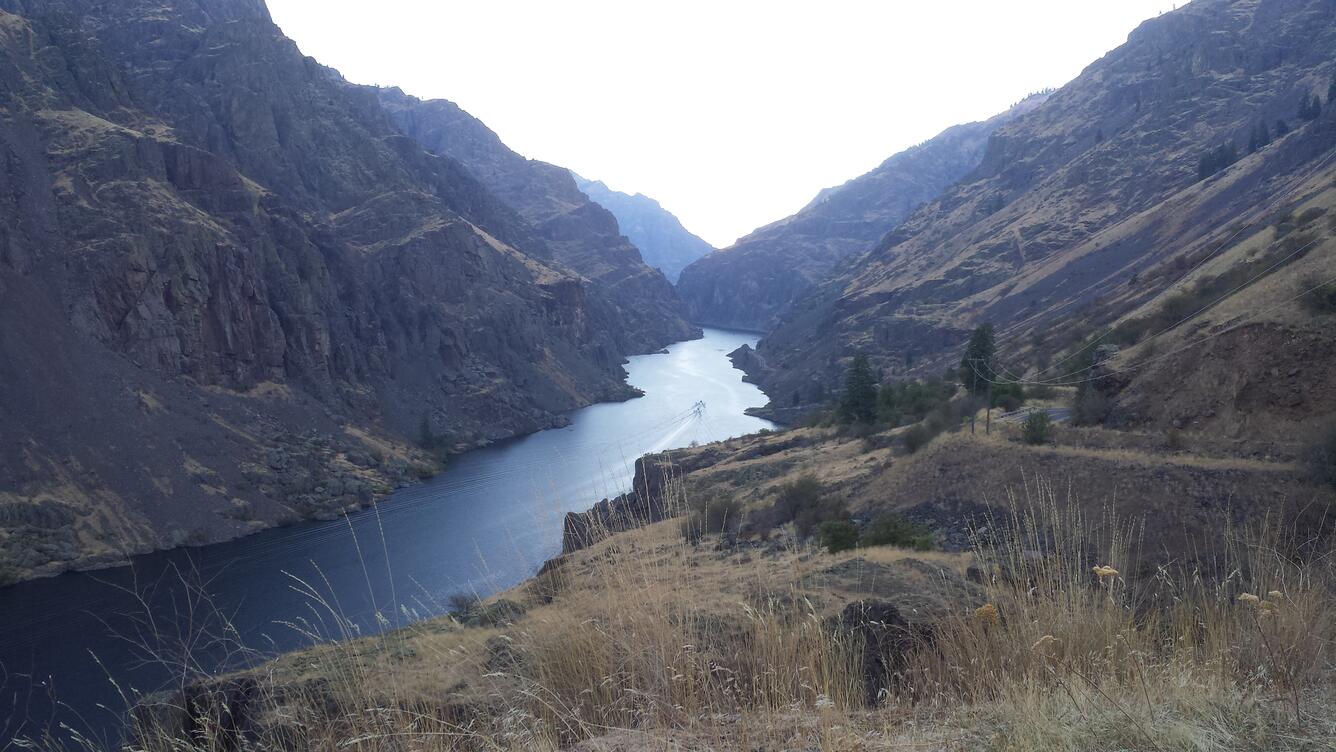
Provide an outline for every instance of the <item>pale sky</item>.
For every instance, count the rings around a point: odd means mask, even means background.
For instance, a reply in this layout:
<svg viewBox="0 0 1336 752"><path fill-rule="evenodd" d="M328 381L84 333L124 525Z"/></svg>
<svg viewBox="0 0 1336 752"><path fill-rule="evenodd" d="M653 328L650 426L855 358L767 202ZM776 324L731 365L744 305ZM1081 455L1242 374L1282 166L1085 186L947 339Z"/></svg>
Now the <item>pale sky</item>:
<svg viewBox="0 0 1336 752"><path fill-rule="evenodd" d="M842 183L953 124L987 118L1037 89L1060 86L1125 39L1138 22L1174 7L1163 0L955 0L893 1L681 0L651 3L632 0L268 0L272 16L302 50L357 83L395 85L421 98L449 98L486 123L516 152L560 165L619 190L650 195L679 217L687 227L718 247L804 206L821 188Z"/></svg>

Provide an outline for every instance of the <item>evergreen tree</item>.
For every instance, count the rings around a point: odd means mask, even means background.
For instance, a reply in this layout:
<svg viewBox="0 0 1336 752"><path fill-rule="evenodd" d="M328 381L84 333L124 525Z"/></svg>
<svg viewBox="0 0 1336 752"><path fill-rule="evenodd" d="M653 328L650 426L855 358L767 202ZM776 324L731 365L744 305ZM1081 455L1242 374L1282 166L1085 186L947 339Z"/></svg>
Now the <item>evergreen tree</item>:
<svg viewBox="0 0 1336 752"><path fill-rule="evenodd" d="M989 383L994 377L995 336L992 324L984 324L974 329L959 368L960 379L968 391L974 394L981 394L987 392Z"/></svg>
<svg viewBox="0 0 1336 752"><path fill-rule="evenodd" d="M844 393L841 398L839 409L840 415L845 421L871 423L876 419L877 405L877 381L865 355L859 354L853 360L846 374Z"/></svg>
<svg viewBox="0 0 1336 752"><path fill-rule="evenodd" d="M1290 129L1285 120L1281 119L1277 119L1274 128L1276 138L1280 138L1288 134Z"/></svg>
<svg viewBox="0 0 1336 752"><path fill-rule="evenodd" d="M1333 77L1330 82L1327 92L1326 104L1329 109L1336 103L1336 77Z"/></svg>
<svg viewBox="0 0 1336 752"><path fill-rule="evenodd" d="M1232 141L1220 145L1206 152L1199 160L1198 173L1198 180L1204 180L1234 164L1238 159L1237 149Z"/></svg>
<svg viewBox="0 0 1336 752"><path fill-rule="evenodd" d="M419 429L419 445L424 448L434 448L438 441L431 428L430 421L428 416L425 412L421 418Z"/></svg>
<svg viewBox="0 0 1336 752"><path fill-rule="evenodd" d="M1250 135L1249 148L1249 152L1253 153L1268 145L1271 141L1271 135L1269 129L1264 121L1259 121L1254 127Z"/></svg>
<svg viewBox="0 0 1336 752"><path fill-rule="evenodd" d="M1301 97L1298 113L1298 117L1302 120L1309 121L1314 120L1320 115L1322 104L1320 98L1315 94L1311 94Z"/></svg>

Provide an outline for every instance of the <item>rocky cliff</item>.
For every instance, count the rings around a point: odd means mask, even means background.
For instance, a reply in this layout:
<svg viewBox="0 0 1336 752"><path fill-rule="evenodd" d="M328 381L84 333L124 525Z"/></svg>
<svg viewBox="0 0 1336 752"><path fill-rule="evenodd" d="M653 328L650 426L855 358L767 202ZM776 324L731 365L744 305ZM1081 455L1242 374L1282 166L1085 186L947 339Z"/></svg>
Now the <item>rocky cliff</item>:
<svg viewBox="0 0 1336 752"><path fill-rule="evenodd" d="M918 208L974 169L982 159L987 141L995 130L1041 103L1046 95L1037 93L989 120L951 127L932 139L890 157L877 168L842 185L824 190L806 207L794 215L753 231L730 247L701 258L683 272L677 288L695 322L767 332L807 290L829 278L841 263L866 251Z"/></svg>
<svg viewBox="0 0 1336 752"><path fill-rule="evenodd" d="M580 190L615 216L622 231L640 249L646 263L658 269L671 281L676 283L682 270L691 263L715 250L711 245L685 228L677 217L662 207L656 200L638 193L633 195L610 189L600 181L586 179L572 173Z"/></svg>
<svg viewBox="0 0 1336 752"><path fill-rule="evenodd" d="M624 397L622 358L689 332L662 277L634 259L583 265L560 227L581 238L589 225L615 238L615 221L583 199L564 170L550 170L584 206L546 223L499 198L460 164L406 137L372 91L355 87L306 56L274 26L260 0L124 0L0 0L0 384L0 569L23 576L103 563L154 548L219 540L298 517L331 514L366 502L412 475L418 452L394 436L418 437L424 427L439 447L460 448L559 423L563 412L596 400ZM617 306L641 282L664 293L630 314ZM634 257L624 240L610 254Z"/></svg>
<svg viewBox="0 0 1336 752"><path fill-rule="evenodd" d="M1198 335L1226 337L1226 327L1248 327L1258 335L1252 346L1279 348L1296 337L1330 338L1327 318L1301 311L1293 298L1301 279L1334 267L1331 226L1318 219L1332 206L1333 108L1300 116L1301 103L1326 93L1336 70L1336 6L1324 0L1200 0L1140 25L1124 45L1101 58L1038 107L994 132L978 169L914 213L854 266L807 295L758 347L756 378L773 394L807 396L835 386L851 354L866 351L884 375L933 372L955 363L971 327L989 321L999 328L1000 355L1009 372L1055 383L1079 382L1074 351L1081 341L1118 330L1126 348L1115 368L1145 376L1172 361L1155 347L1193 347ZM1195 421L1240 395L1194 400L1175 421ZM1232 362L1201 357L1199 350L1186 353L1167 382L1182 384L1182 370ZM1150 420L1171 408L1161 400L1138 405L1136 420ZM1220 370L1203 372L1204 382L1219 382ZM1327 394L1329 377L1313 372ZM1250 138L1264 122L1266 139ZM1212 160L1222 151L1239 159Z"/></svg>
<svg viewBox="0 0 1336 752"><path fill-rule="evenodd" d="M614 332L624 350L632 352L655 351L672 342L698 335L698 330L687 322L686 312L665 275L645 264L637 247L624 237L614 215L581 192L569 170L536 160L529 160L510 150L491 129L453 103L445 100L422 101L397 89L375 89L375 93L398 127L406 134L431 151L458 160L503 202L514 207L545 243L549 253L544 260L566 268L594 282L590 302L623 323Z"/></svg>

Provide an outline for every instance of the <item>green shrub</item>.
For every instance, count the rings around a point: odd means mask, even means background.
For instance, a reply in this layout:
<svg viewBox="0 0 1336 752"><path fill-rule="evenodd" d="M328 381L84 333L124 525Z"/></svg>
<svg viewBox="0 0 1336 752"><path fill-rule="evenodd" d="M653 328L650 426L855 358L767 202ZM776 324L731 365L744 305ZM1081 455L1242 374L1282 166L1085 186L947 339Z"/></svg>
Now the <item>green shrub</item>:
<svg viewBox="0 0 1336 752"><path fill-rule="evenodd" d="M1298 216L1297 221L1299 225L1304 226L1312 223L1327 213L1327 207L1310 207Z"/></svg>
<svg viewBox="0 0 1336 752"><path fill-rule="evenodd" d="M470 591L462 591L450 595L447 599L447 605L451 614L461 618L468 617L478 612L482 603L481 599L477 594Z"/></svg>
<svg viewBox="0 0 1336 752"><path fill-rule="evenodd" d="M1031 410L1022 424L1022 435L1026 444L1037 445L1048 443L1052 435L1052 421L1046 410Z"/></svg>
<svg viewBox="0 0 1336 752"><path fill-rule="evenodd" d="M1336 488L1336 423L1326 429L1311 446L1309 459L1312 476L1316 482Z"/></svg>
<svg viewBox="0 0 1336 752"><path fill-rule="evenodd" d="M1055 395L1055 391L1053 387L1047 384L1038 384L1029 387L1026 391L1028 398L1035 400L1047 400L1052 399Z"/></svg>
<svg viewBox="0 0 1336 752"><path fill-rule="evenodd" d="M17 568L9 561L7 557L0 555L0 587L5 587L13 584L18 581L19 573Z"/></svg>
<svg viewBox="0 0 1336 752"><path fill-rule="evenodd" d="M1076 374L1080 379L1073 403L1071 420L1073 425L1082 426L1100 425L1107 419L1111 406L1108 397L1099 390L1097 382L1090 379L1094 366L1095 352L1101 340L1087 342L1079 356L1080 367Z"/></svg>
<svg viewBox="0 0 1336 752"><path fill-rule="evenodd" d="M1302 292L1301 303L1306 310L1316 315L1327 315L1336 313L1336 282L1326 282L1314 275L1307 275L1299 282L1299 287Z"/></svg>
<svg viewBox="0 0 1336 752"><path fill-rule="evenodd" d="M957 391L956 383L933 379L918 381L903 381L886 384L878 392L877 407L878 421L894 427L920 421L937 408L948 403Z"/></svg>
<svg viewBox="0 0 1336 752"><path fill-rule="evenodd" d="M1020 383L1005 382L993 384L992 395L991 406L1010 411L1017 409L1024 403L1026 396L1024 387Z"/></svg>
<svg viewBox="0 0 1336 752"><path fill-rule="evenodd" d="M924 424L920 423L910 428L903 433L902 440L905 450L910 454L915 453L930 443L935 436Z"/></svg>
<svg viewBox="0 0 1336 752"><path fill-rule="evenodd" d="M1165 440L1165 444L1166 448L1172 451L1179 451L1186 448L1186 441L1182 431L1180 429L1171 427L1166 431Z"/></svg>
<svg viewBox="0 0 1336 752"><path fill-rule="evenodd" d="M1238 151L1232 141L1219 145L1201 155L1198 167L1198 180L1204 180L1238 162Z"/></svg>
<svg viewBox="0 0 1336 752"><path fill-rule="evenodd" d="M889 513L879 517L870 524L861 537L860 544L866 546L880 546L885 545L909 548L922 551L932 549L932 535L930 531L907 520L899 514Z"/></svg>
<svg viewBox="0 0 1336 752"><path fill-rule="evenodd" d="M414 477L423 480L431 478L438 473L438 467L428 463L415 461L410 463L407 468L408 473Z"/></svg>
<svg viewBox="0 0 1336 752"><path fill-rule="evenodd" d="M1144 316L1121 321L1109 334L1107 341L1125 346L1137 343L1147 336L1153 336L1172 328L1229 294L1267 276L1302 258L1315 247L1314 240L1316 236L1311 232L1295 232L1295 219L1287 212L1276 221L1276 241L1263 253L1235 264L1218 275L1200 278L1185 290L1170 295L1154 310Z"/></svg>
<svg viewBox="0 0 1336 752"><path fill-rule="evenodd" d="M777 525L793 521L797 535L801 538L807 538L823 522L848 518L845 503L841 500L826 495L820 483L812 475L805 475L792 482L781 486L775 506Z"/></svg>
<svg viewBox="0 0 1336 752"><path fill-rule="evenodd" d="M858 531L853 524L846 520L828 520L821 523L818 529L818 537L821 546L834 553L855 548L859 541Z"/></svg>
<svg viewBox="0 0 1336 752"><path fill-rule="evenodd" d="M740 502L730 497L722 496L707 497L698 504L693 503L691 511L682 524L682 532L685 539L692 543L698 543L705 534L734 533L739 529L742 515L742 506Z"/></svg>

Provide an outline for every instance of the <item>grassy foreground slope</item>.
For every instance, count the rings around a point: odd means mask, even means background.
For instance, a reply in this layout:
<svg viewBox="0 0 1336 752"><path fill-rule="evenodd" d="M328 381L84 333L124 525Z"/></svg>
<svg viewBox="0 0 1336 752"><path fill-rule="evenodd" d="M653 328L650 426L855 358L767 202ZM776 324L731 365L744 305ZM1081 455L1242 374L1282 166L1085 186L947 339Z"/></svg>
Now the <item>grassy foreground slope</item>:
<svg viewBox="0 0 1336 752"><path fill-rule="evenodd" d="M243 743L286 749L873 750L1326 749L1336 742L1331 648L1336 637L1336 577L1321 515L1333 493L1303 480L1292 458L1257 459L1238 447L1194 438L1189 448L1164 448L1158 435L1060 428L1055 445L1022 445L1016 427L999 423L990 436L955 433L906 454L902 429L854 436L838 429L810 428L738 439L652 458L645 468L682 467L652 492L669 519L613 534L555 560L533 579L484 603L461 594L454 614L381 636L336 641L268 663L250 673L191 687L138 709L137 728L146 749L227 749ZM772 514L808 477L816 482L813 506L842 505L865 530L890 512L931 540L837 551ZM337 637L340 620L334 606L320 617ZM726 514L710 518L718 499L728 499Z"/></svg>

